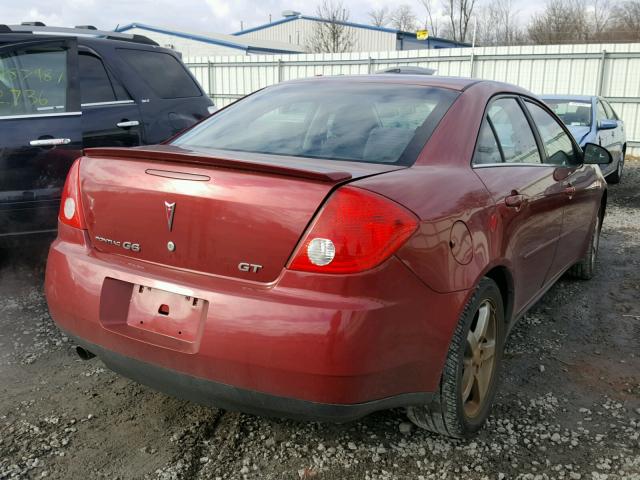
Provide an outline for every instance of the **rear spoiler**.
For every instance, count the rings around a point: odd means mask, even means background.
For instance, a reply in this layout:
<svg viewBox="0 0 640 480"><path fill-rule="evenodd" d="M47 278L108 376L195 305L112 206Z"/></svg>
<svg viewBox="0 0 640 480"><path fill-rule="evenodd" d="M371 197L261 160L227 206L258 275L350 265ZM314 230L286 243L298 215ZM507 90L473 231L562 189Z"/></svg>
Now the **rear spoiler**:
<svg viewBox="0 0 640 480"><path fill-rule="evenodd" d="M324 165L320 162L291 157L285 157L274 159L270 156L252 153L240 153L244 158L234 158L234 152L216 150L209 153L198 152L168 145L157 145L159 146L131 148L105 147L89 148L84 149L84 155L90 157L98 157L147 160L211 166L256 172L283 175L331 183L346 181L352 179L352 173L331 169L329 165ZM291 160L292 167L287 165L287 159Z"/></svg>

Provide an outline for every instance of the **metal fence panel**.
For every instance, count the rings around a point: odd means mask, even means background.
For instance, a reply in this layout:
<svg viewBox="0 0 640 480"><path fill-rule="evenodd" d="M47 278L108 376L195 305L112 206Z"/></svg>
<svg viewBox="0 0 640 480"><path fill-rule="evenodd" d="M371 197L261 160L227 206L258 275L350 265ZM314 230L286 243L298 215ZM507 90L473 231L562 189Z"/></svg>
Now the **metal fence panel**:
<svg viewBox="0 0 640 480"><path fill-rule="evenodd" d="M516 84L537 94L601 95L609 99L614 108L625 122L630 147L636 155L640 154L640 43L627 44L565 45L493 47L371 52L356 52L337 54L315 54L197 57L184 59L187 65L218 107L223 107L244 96L257 90L283 81L314 76L365 74L397 66L414 66L434 68L439 75L470 77L500 81Z"/></svg>

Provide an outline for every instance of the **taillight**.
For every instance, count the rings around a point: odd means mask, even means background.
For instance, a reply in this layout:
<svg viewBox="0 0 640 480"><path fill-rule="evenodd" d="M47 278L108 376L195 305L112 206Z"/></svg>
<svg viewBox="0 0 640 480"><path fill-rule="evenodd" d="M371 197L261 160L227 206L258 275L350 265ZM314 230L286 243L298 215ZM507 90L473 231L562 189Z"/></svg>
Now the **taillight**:
<svg viewBox="0 0 640 480"><path fill-rule="evenodd" d="M418 228L418 220L415 215L398 204L382 196L359 188L344 187L337 190L329 199L318 215L299 247L289 266L291 270L328 273L355 273L375 267L391 256Z"/></svg>
<svg viewBox="0 0 640 480"><path fill-rule="evenodd" d="M68 173L62 194L59 216L59 220L66 225L79 229L86 229L82 209L80 194L80 159L77 159L72 165Z"/></svg>

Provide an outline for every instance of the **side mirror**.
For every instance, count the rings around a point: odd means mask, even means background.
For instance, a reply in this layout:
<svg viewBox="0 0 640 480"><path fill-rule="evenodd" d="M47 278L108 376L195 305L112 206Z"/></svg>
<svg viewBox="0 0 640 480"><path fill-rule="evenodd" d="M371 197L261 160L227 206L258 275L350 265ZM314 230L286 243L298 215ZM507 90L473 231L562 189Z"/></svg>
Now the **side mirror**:
<svg viewBox="0 0 640 480"><path fill-rule="evenodd" d="M609 130L614 129L618 127L618 125L617 121L605 119L606 120L600 120L598 123L598 130Z"/></svg>
<svg viewBox="0 0 640 480"><path fill-rule="evenodd" d="M606 149L596 144L590 143L585 144L583 160L584 158L584 164L588 164L607 165L612 163L613 158L610 152Z"/></svg>

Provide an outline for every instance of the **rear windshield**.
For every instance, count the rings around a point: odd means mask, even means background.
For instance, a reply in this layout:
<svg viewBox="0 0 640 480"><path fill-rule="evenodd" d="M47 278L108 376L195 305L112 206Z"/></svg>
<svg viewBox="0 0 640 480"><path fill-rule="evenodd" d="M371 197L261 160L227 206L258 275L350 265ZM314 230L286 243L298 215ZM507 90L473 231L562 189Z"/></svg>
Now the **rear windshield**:
<svg viewBox="0 0 640 480"><path fill-rule="evenodd" d="M592 108L591 102L571 100L547 100L544 101L558 117L568 126L591 126Z"/></svg>
<svg viewBox="0 0 640 480"><path fill-rule="evenodd" d="M158 97L165 99L171 99L202 96L202 92L196 83L186 70L182 63L173 56L167 53L133 49L117 49L125 61L151 88Z"/></svg>
<svg viewBox="0 0 640 480"><path fill-rule="evenodd" d="M175 140L174 144L189 148L208 148L280 155L366 162L373 163L412 164L435 128L457 96L457 92L436 88L391 84L327 82L310 82L271 87L237 102Z"/></svg>

